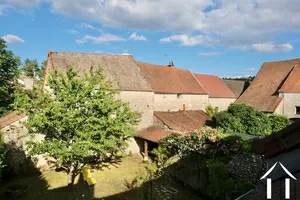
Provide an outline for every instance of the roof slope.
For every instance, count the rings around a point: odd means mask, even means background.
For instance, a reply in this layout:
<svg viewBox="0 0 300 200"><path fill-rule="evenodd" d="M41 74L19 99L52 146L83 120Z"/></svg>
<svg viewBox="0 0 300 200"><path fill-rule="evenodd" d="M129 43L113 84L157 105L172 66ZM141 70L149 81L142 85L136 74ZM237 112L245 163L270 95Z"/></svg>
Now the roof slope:
<svg viewBox="0 0 300 200"><path fill-rule="evenodd" d="M69 67L73 67L73 69L79 71L79 76L83 76L85 72L89 72L90 68L93 67L93 69L102 69L104 74L112 83L114 89L125 90L151 90L151 88L144 77L140 69L136 63L133 57L129 55L122 55L100 54L82 53L60 52L50 52L50 58L53 64L54 68L61 72L66 72Z"/></svg>
<svg viewBox="0 0 300 200"><path fill-rule="evenodd" d="M259 154L263 154L266 158L273 157L283 152L289 151L295 148L300 147L300 120L297 120L296 122L278 132L275 132L270 135L265 137L266 138L254 140L252 144L252 148L254 152Z"/></svg>
<svg viewBox="0 0 300 200"><path fill-rule="evenodd" d="M241 80L223 80L223 81L227 86L235 95L237 97L238 97L243 93L245 86L245 81Z"/></svg>
<svg viewBox="0 0 300 200"><path fill-rule="evenodd" d="M295 66L291 72L288 76L288 77L281 88L280 87L279 92L300 92L300 66Z"/></svg>
<svg viewBox="0 0 300 200"><path fill-rule="evenodd" d="M211 117L207 115L204 111L200 110L189 110L187 111L166 112L161 112L155 111L154 114L155 117L162 121L162 123L169 127L171 129L176 131L185 132L190 132L202 128L205 124L206 126L207 122L211 120Z"/></svg>
<svg viewBox="0 0 300 200"><path fill-rule="evenodd" d="M253 106L257 109L261 111L269 112L273 112L277 107L281 101L282 98L277 96L278 95L278 91L293 68L295 66L300 63L300 59L295 59L293 60L282 61L274 62L267 62L263 64L254 80L244 93L243 93L237 101L239 103L245 103L249 104Z"/></svg>
<svg viewBox="0 0 300 200"><path fill-rule="evenodd" d="M0 118L0 129L1 129L12 123L13 123L25 117L25 115L23 114L19 114L15 111L13 112L12 112Z"/></svg>
<svg viewBox="0 0 300 200"><path fill-rule="evenodd" d="M156 143L160 140L166 137L172 133L173 132L162 129L158 127L149 127L141 130L137 133L137 137L139 137Z"/></svg>
<svg viewBox="0 0 300 200"><path fill-rule="evenodd" d="M153 91L163 93L188 93L207 94L207 91L201 86L193 75L189 70L180 69L172 67L163 66L138 62L138 64L143 73L151 87L152 87Z"/></svg>
<svg viewBox="0 0 300 200"><path fill-rule="evenodd" d="M194 75L196 78L204 88L206 90L209 92L209 96L212 97L220 97L229 98L233 98L237 97L235 95L226 85L218 76L211 75L199 74L194 73Z"/></svg>

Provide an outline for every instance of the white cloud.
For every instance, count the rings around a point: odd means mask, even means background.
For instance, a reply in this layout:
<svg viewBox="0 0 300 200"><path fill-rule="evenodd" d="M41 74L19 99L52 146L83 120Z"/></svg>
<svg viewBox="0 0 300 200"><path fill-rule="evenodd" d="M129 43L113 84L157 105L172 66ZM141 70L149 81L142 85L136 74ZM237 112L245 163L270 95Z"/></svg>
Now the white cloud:
<svg viewBox="0 0 300 200"><path fill-rule="evenodd" d="M239 79L244 78L248 78L250 76L254 76L252 75L249 74L245 75L240 75L234 76L228 75L224 75L223 78Z"/></svg>
<svg viewBox="0 0 300 200"><path fill-rule="evenodd" d="M82 38L84 39L77 39L74 41L78 44L82 44L85 43L89 41L93 41L91 42L98 44L103 43L116 42L121 41L125 41L125 39L115 35L111 34L103 34L98 37L87 35Z"/></svg>
<svg viewBox="0 0 300 200"><path fill-rule="evenodd" d="M256 69L252 67L250 68L245 68L244 71L247 72L252 72L256 71Z"/></svg>
<svg viewBox="0 0 300 200"><path fill-rule="evenodd" d="M254 50L261 52L288 52L293 50L293 46L292 45L287 43L285 44L278 44L270 42L271 43L263 43L253 44L252 46Z"/></svg>
<svg viewBox="0 0 300 200"><path fill-rule="evenodd" d="M183 34L179 35L172 35L172 36L160 39L160 42L166 42L177 41L183 46L187 46L204 45L211 45L217 43L217 41L214 41L214 39L208 36L201 35L191 36L190 36L186 34Z"/></svg>
<svg viewBox="0 0 300 200"><path fill-rule="evenodd" d="M161 38L160 41L162 43L171 43L171 39L168 37L164 38Z"/></svg>
<svg viewBox="0 0 300 200"><path fill-rule="evenodd" d="M146 41L148 39L144 36L141 36L137 35L135 32L133 33L129 36L129 39L134 40L142 41Z"/></svg>
<svg viewBox="0 0 300 200"><path fill-rule="evenodd" d="M199 55L202 56L216 56L224 54L224 52L200 52Z"/></svg>
<svg viewBox="0 0 300 200"><path fill-rule="evenodd" d="M121 1L117 0L43 0L2 0L0 4L0 12L6 9L13 8L29 10L39 6L40 2L45 2L49 4L52 12L76 18L98 22L107 27L147 30L164 31L171 31L176 35L180 34L197 35L201 34L206 37L210 37L218 45L246 50L254 50L266 52L280 51L288 51L292 49L288 44L278 45L273 46L271 51L264 44L274 40L275 36L282 33L291 32L300 32L300 14L299 10L300 4L300 0L193 0L157 0L153 1L145 0L125 0ZM193 41L188 38L176 38L181 41L182 45L201 45L207 43L206 39L196 38ZM162 42L168 42L177 40L171 36L160 40Z"/></svg>
<svg viewBox="0 0 300 200"><path fill-rule="evenodd" d="M103 32L103 30L95 27L93 25L85 23L81 23L80 26L82 28L84 28L94 30L101 32Z"/></svg>
<svg viewBox="0 0 300 200"><path fill-rule="evenodd" d="M75 35L79 33L77 30L69 29L66 30L66 31L71 34Z"/></svg>
<svg viewBox="0 0 300 200"><path fill-rule="evenodd" d="M24 40L21 38L15 35L11 34L8 34L2 37L7 43L15 44L13 43L24 43Z"/></svg>

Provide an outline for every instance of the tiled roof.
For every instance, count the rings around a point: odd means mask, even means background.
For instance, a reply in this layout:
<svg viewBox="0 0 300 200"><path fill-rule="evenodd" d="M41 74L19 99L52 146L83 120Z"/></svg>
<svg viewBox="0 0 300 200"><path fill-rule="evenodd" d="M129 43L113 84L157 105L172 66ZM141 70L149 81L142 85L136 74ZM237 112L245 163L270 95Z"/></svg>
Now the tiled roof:
<svg viewBox="0 0 300 200"><path fill-rule="evenodd" d="M291 72L288 76L282 87L279 90L279 92L300 92L300 64L299 66L295 66Z"/></svg>
<svg viewBox="0 0 300 200"><path fill-rule="evenodd" d="M158 143L157 142L165 137L166 137L172 133L173 132L162 129L158 127L150 127L143 129L138 132L136 136L147 140L150 141Z"/></svg>
<svg viewBox="0 0 300 200"><path fill-rule="evenodd" d="M111 81L114 89L124 90L153 91L149 85L143 75L140 69L131 55L121 55L86 53L57 52L49 52L48 59L50 62L51 68L54 68L61 72L66 72L68 68L72 67L75 70L79 72L79 76L83 76L85 72L89 73L91 66L94 70L99 69L103 70L104 75Z"/></svg>
<svg viewBox="0 0 300 200"><path fill-rule="evenodd" d="M227 86L235 95L237 97L239 97L244 91L245 85L245 81L243 80L223 80L223 81Z"/></svg>
<svg viewBox="0 0 300 200"><path fill-rule="evenodd" d="M25 116L26 115L22 114L17 115L19 114L15 111L13 112L12 112L0 118L0 129L1 129L25 117Z"/></svg>
<svg viewBox="0 0 300 200"><path fill-rule="evenodd" d="M201 110L189 110L187 111L166 112L157 112L159 111L154 112L154 116L157 118L165 125L170 129L176 131L185 132L189 132L200 129L201 128L205 125L210 122L211 118L211 117Z"/></svg>
<svg viewBox="0 0 300 200"><path fill-rule="evenodd" d="M255 153L262 154L266 157L269 158L269 157L273 157L283 152L289 151L297 147L300 147L300 120L297 120L296 122L278 132L275 132L270 135L265 137L266 138L254 140L252 144L252 148Z"/></svg>
<svg viewBox="0 0 300 200"><path fill-rule="evenodd" d="M184 93L207 94L207 91L201 86L193 75L189 70L175 68L175 67L162 66L158 65L143 63L138 62L138 64L143 73L154 92L165 93Z"/></svg>
<svg viewBox="0 0 300 200"><path fill-rule="evenodd" d="M294 66L300 65L300 59L295 59L293 60L282 61L274 62L267 62L263 64L254 80L244 93L241 95L237 101L239 103L244 103L249 104L253 106L257 109L261 111L270 112L274 112L279 104L283 98L276 96L278 95L278 91L283 84L289 74L292 70Z"/></svg>
<svg viewBox="0 0 300 200"><path fill-rule="evenodd" d="M235 98L236 97L235 95L226 85L218 76L211 75L199 74L194 73L195 76L205 90L209 92L209 96L212 97Z"/></svg>

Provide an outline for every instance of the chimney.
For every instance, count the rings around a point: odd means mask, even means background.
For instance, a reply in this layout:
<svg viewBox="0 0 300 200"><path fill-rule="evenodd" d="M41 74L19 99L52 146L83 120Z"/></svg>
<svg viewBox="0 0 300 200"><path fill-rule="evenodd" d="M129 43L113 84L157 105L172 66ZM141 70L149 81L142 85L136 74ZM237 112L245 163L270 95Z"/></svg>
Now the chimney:
<svg viewBox="0 0 300 200"><path fill-rule="evenodd" d="M186 112L186 104L183 104L183 112Z"/></svg>
<svg viewBox="0 0 300 200"><path fill-rule="evenodd" d="M171 60L167 66L170 67L174 67L175 66L173 61Z"/></svg>

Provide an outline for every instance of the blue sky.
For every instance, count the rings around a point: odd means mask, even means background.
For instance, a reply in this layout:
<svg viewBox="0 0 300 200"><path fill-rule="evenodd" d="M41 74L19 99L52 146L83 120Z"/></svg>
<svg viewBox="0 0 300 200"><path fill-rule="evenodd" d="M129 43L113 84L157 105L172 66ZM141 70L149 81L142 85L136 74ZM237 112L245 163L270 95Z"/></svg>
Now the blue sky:
<svg viewBox="0 0 300 200"><path fill-rule="evenodd" d="M220 76L240 76L255 75L263 62L297 58L299 54L299 48L300 14L296 8L300 8L300 1L296 0L194 0L158 0L154 1L142 0L63 0L0 0L0 36L6 40L10 49L23 59L28 58L42 61L46 59L48 50L59 51L123 54L131 54L139 61L164 65L173 60L176 67L188 69L198 73L213 74Z"/></svg>

